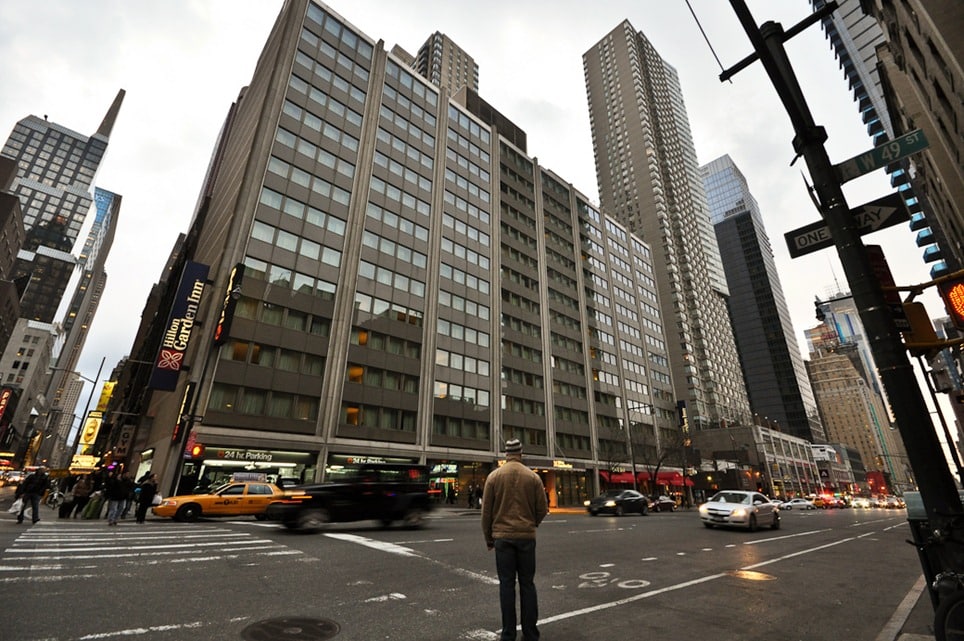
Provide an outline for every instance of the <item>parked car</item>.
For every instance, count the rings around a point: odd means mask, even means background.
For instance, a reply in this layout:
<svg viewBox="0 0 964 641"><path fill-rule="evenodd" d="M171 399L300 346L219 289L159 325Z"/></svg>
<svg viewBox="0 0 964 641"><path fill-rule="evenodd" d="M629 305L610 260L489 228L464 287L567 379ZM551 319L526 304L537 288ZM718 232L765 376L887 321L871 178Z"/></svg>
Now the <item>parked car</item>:
<svg viewBox="0 0 964 641"><path fill-rule="evenodd" d="M751 531L756 531L760 526L769 525L773 530L780 528L780 510L775 507L768 497L758 492L737 490L727 490L716 493L710 500L699 507L699 514L704 527L711 528L718 526L724 526L743 527Z"/></svg>
<svg viewBox="0 0 964 641"><path fill-rule="evenodd" d="M175 496L163 498L160 504L151 508L154 514L161 517L170 517L179 521L195 521L200 517L240 516L249 515L260 520L264 518L264 513L270 503L285 497L285 491L271 483L261 482L228 482L208 493Z"/></svg>
<svg viewBox="0 0 964 641"><path fill-rule="evenodd" d="M426 514L433 508L429 493L429 471L425 466L402 464L374 464L342 469L333 482L303 485L289 490L286 496L271 503L265 513L267 519L281 522L286 528L312 531L321 529L329 523L376 520L386 527L399 520L408 528L422 527Z"/></svg>
<svg viewBox="0 0 964 641"><path fill-rule="evenodd" d="M601 513L608 513L620 516L626 513L638 513L645 516L650 508L650 503L648 498L637 491L629 489L621 490L619 488L606 491L590 500L583 502L590 515L595 516Z"/></svg>
<svg viewBox="0 0 964 641"><path fill-rule="evenodd" d="M806 499L800 498L795 498L781 504L780 509L785 510L799 509L802 510L813 510L817 508L814 503Z"/></svg>
<svg viewBox="0 0 964 641"><path fill-rule="evenodd" d="M650 500L650 509L657 512L670 511L675 511L677 507L675 500L665 495L661 495L654 500Z"/></svg>

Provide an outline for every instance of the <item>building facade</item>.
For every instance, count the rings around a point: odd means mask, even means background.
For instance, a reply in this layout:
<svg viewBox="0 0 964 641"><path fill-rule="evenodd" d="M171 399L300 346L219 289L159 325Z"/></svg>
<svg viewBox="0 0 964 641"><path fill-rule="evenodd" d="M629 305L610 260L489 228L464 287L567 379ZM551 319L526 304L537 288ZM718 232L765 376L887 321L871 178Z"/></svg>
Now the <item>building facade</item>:
<svg viewBox="0 0 964 641"><path fill-rule="evenodd" d="M755 415L789 433L812 442L821 443L826 439L777 271L771 246L757 202L750 192L745 178L729 156L723 156L700 167L729 290L728 307L752 410Z"/></svg>
<svg viewBox="0 0 964 641"><path fill-rule="evenodd" d="M302 0L285 3L251 79L225 121L192 225L159 282L170 281L161 310L177 308L183 290L186 313L172 315L162 332L141 330L139 337L161 336L149 396L143 404L130 465L159 472L166 492L190 490L199 479L216 480L247 470L307 481L321 479L334 468L361 461L414 461L430 466L434 492L461 491L481 483L509 437L522 440L528 463L542 474L553 505L579 505L596 488L598 470L678 449L682 436L651 248L500 134L497 114L446 99L444 93L326 6ZM117 433L103 444L105 451L118 446Z"/></svg>
<svg viewBox="0 0 964 641"><path fill-rule="evenodd" d="M924 204L923 218L912 222L923 232L928 225L941 242L928 246L930 238L925 232L917 243L926 246L924 259L951 272L964 268L964 66L964 47L960 34L964 28L964 13L956 0L909 0L905 2L886 2L882 0L861 0L861 10L877 19L886 41L877 46L878 69L890 118L897 136L921 128L929 143L928 148L910 158L912 171L909 175L913 188ZM931 270L936 276L943 271Z"/></svg>
<svg viewBox="0 0 964 641"><path fill-rule="evenodd" d="M668 342L677 398L685 401L692 429L705 429L727 424L750 424L751 412L726 304L729 293L706 201L677 71L660 57L646 37L625 20L583 55L598 184L601 206L653 247L660 302L659 313L666 327L674 328Z"/></svg>
<svg viewBox="0 0 964 641"><path fill-rule="evenodd" d="M18 283L21 319L30 322L18 324L18 332L10 339L0 360L0 378L14 389L19 400L13 422L23 437L30 437L26 426L31 416L42 414L50 417L53 409L70 416L74 409L51 405L71 381L104 283L103 267L116 226L120 198L112 194L113 206L95 206L93 183L126 92L119 91L94 135L86 136L41 117L29 116L17 123L3 147L2 156L16 161L17 173L10 190L20 201L25 237L14 266L12 279ZM42 327L51 337L35 342ZM8 369L17 363L19 370Z"/></svg>
<svg viewBox="0 0 964 641"><path fill-rule="evenodd" d="M893 140L898 136L890 117L884 84L881 80L881 66L877 54L878 48L885 43L884 33L877 21L865 13L860 0L841 0L837 10L822 20L822 26L851 89L860 115L874 146ZM911 229L917 231L916 244L924 249L922 257L925 262L932 263L931 272L935 277L948 271L941 247L949 246L942 229L931 212L927 200L918 198L910 180L912 159L904 159L887 166L891 181L912 215ZM810 0L815 11L825 6L825 0Z"/></svg>

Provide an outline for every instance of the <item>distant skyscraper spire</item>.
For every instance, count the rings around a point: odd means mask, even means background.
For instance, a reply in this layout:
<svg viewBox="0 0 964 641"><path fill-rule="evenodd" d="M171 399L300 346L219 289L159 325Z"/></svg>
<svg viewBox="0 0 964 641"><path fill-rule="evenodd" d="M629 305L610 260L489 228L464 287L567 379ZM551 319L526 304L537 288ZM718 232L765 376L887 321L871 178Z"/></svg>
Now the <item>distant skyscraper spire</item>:
<svg viewBox="0 0 964 641"><path fill-rule="evenodd" d="M122 87L118 92L100 125L97 130L95 135L99 135L105 138L109 138L124 98L126 93Z"/></svg>

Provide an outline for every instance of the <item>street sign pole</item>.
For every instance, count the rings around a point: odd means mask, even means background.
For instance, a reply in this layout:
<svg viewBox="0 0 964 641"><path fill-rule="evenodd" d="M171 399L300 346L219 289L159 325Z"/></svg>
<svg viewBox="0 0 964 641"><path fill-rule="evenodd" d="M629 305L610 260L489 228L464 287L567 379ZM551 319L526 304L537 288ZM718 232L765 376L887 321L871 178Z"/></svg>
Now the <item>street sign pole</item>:
<svg viewBox="0 0 964 641"><path fill-rule="evenodd" d="M900 193L893 193L852 209L850 213L856 222L858 234L864 235L907 221L911 217ZM833 246L834 242L826 222L821 220L784 234L790 255L794 258Z"/></svg>
<svg viewBox="0 0 964 641"><path fill-rule="evenodd" d="M794 128L793 150L805 159L827 227L836 247L883 383L888 395L909 460L917 479L928 522L929 536L918 549L925 573L945 577L938 588L930 584L932 598L939 615L939 601L945 599L948 607L938 623L942 629L964 629L964 611L953 606L964 598L964 585L956 581L964 572L964 509L911 363L906 352L880 284L876 278L856 222L850 212L840 184L846 180L923 148L922 136L886 149L876 148L867 161L853 159L835 167L830 161L824 146L827 136L824 128L815 124L783 45L785 40L831 14L838 7L833 0L786 33L778 23L766 22L758 29L743 0L729 0L755 49L755 55L737 64L741 69L757 58L762 63L788 113ZM720 78L724 81L735 73L725 71Z"/></svg>

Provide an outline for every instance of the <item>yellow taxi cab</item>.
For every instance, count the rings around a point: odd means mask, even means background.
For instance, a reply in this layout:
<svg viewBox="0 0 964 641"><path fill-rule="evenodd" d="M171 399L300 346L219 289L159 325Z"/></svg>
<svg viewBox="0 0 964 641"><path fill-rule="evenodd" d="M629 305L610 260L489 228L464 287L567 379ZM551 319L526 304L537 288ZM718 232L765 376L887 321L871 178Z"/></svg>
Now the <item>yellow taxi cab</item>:
<svg viewBox="0 0 964 641"><path fill-rule="evenodd" d="M207 493L191 495L181 495L163 498L160 504L151 508L154 514L161 517L171 517L179 521L196 521L199 517L252 516L260 520L264 518L264 513L269 503L282 499L286 494L284 490L270 482L239 481L225 483Z"/></svg>

